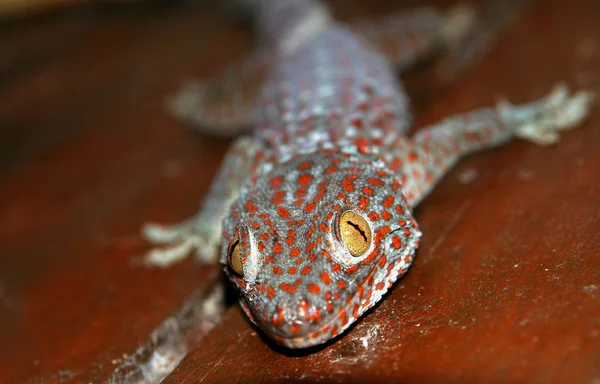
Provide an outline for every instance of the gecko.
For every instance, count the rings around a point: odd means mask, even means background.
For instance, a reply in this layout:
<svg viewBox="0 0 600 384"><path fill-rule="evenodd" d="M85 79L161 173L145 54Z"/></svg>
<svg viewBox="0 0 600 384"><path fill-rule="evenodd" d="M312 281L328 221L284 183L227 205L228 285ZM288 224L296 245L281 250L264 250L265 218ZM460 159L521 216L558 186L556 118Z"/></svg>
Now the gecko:
<svg viewBox="0 0 600 384"><path fill-rule="evenodd" d="M149 223L143 227L144 236L157 246L145 255L148 265L167 267L194 253L202 263L220 263L228 279L239 291L239 302L248 319L276 343L289 348L306 348L322 344L340 335L372 308L413 264L422 234L411 212L460 159L469 153L501 146L517 137L542 146L557 142L561 131L578 126L587 116L593 96L588 90L571 93L565 85L558 86L545 97L520 106L504 101L495 106L452 116L408 134L412 121L409 99L395 71L405 72L421 59L457 40L470 19L467 12L442 12L427 8L389 15L375 23L343 24L334 20L327 7L317 0L246 0L254 14L260 47L245 60L226 71L217 81L187 85L171 102L171 109L202 132L235 138L196 215L172 226Z"/></svg>

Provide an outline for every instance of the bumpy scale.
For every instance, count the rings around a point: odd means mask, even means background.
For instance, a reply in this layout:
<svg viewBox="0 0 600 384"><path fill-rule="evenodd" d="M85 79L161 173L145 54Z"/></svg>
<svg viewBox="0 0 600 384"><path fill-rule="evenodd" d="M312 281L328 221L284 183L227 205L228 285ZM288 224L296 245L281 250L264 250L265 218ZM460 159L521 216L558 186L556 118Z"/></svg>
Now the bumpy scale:
<svg viewBox="0 0 600 384"><path fill-rule="evenodd" d="M410 212L459 158L470 152L498 146L517 136L543 145L557 141L557 132L576 125L586 116L592 95L583 91L570 97L564 87L559 87L548 97L528 105L515 107L507 103L457 116L421 130L411 138L405 135L411 123L407 97L392 71L391 63L403 69L447 43L461 33L455 29L468 26L469 17L463 13L446 16L427 9L388 17L379 29L370 23L351 29L331 21L326 10L317 2L306 0L271 2L265 0L256 2L260 31L272 44L246 64L257 67L255 75L266 74L262 86L255 90L247 85L258 83L246 69L229 73L230 96L221 92L217 98L200 88L184 91L174 102L176 112L194 124L227 135L238 135L251 126L251 134L240 137L232 146L198 214L182 224L167 227L151 224L144 227L147 238L166 247L153 249L146 258L150 264L164 266L178 261L195 249L203 262L213 261L218 249L225 272L240 292L241 304L248 317L277 343L296 349L320 344L340 334L374 305L412 264L421 234ZM379 51L368 45L373 40Z"/></svg>

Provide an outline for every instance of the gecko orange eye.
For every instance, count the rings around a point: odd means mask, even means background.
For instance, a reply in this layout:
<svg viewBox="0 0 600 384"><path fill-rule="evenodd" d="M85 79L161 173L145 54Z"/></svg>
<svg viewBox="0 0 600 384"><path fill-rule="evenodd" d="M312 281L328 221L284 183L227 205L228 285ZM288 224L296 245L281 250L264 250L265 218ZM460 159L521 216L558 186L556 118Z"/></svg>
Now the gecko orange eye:
<svg viewBox="0 0 600 384"><path fill-rule="evenodd" d="M241 259L239 242L239 238L237 236L232 239L228 247L228 263L231 269L239 276L243 276L243 268Z"/></svg>
<svg viewBox="0 0 600 384"><path fill-rule="evenodd" d="M359 257L365 254L370 247L372 242L372 234L371 229L367 221L362 216L355 212L351 211L347 211L341 215L339 222L339 234L344 245L353 257Z"/></svg>

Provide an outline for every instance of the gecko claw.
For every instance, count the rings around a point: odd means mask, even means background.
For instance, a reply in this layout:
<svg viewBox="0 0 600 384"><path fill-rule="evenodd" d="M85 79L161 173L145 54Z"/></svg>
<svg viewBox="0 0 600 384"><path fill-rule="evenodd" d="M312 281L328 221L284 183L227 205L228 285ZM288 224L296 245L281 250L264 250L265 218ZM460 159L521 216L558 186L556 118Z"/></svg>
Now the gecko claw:
<svg viewBox="0 0 600 384"><path fill-rule="evenodd" d="M581 91L571 94L565 84L560 83L545 97L538 101L524 106L514 106L505 100L501 100L497 105L498 110L505 120L515 127L515 136L532 142L538 145L550 145L555 143L560 139L559 132L575 128L587 117L594 95L592 91Z"/></svg>
<svg viewBox="0 0 600 384"><path fill-rule="evenodd" d="M203 235L198 233L194 220L188 220L178 224L166 226L154 223L146 223L142 228L142 235L150 242L157 245L163 245L166 247L156 247L147 252L144 258L144 263L149 266L153 266L165 268L183 260L190 254L195 251L198 260L204 263L211 263L215 261L216 250L217 246L215 241L207 240Z"/></svg>

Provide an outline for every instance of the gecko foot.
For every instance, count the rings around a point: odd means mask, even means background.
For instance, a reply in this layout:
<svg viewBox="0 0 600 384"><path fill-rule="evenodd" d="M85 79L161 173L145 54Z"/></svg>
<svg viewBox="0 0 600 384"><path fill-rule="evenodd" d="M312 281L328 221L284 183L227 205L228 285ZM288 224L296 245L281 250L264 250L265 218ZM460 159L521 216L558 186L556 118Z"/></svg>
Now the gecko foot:
<svg viewBox="0 0 600 384"><path fill-rule="evenodd" d="M465 4L458 4L449 11L446 17L446 20L442 28L441 33L442 38L448 46L454 47L462 41L473 31L475 24L477 15L475 10L472 6Z"/></svg>
<svg viewBox="0 0 600 384"><path fill-rule="evenodd" d="M144 261L146 265L165 268L183 260L189 255L194 252L199 260L204 263L211 263L215 261L217 244L198 232L194 220L189 220L179 224L167 226L151 223L145 224L142 229L143 236L152 243L160 246L152 249L145 254Z"/></svg>
<svg viewBox="0 0 600 384"><path fill-rule="evenodd" d="M559 132L574 128L587 117L594 95L592 91L579 91L570 95L568 88L561 84L556 86L550 94L538 101L522 106L514 106L505 100L500 102L497 107L503 119L515 127L515 136L532 142L538 145L549 145L559 141Z"/></svg>

